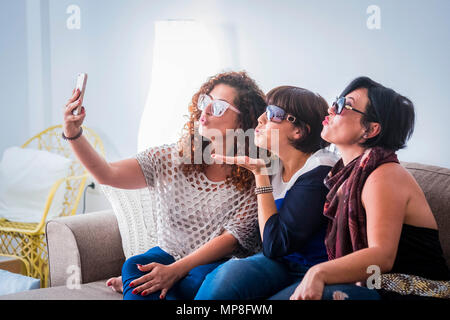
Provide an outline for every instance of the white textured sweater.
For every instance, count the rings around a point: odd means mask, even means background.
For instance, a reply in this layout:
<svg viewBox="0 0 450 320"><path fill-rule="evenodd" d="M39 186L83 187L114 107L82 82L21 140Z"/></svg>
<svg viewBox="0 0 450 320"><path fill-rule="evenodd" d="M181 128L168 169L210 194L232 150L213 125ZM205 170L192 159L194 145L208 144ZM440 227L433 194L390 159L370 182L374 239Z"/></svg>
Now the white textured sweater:
<svg viewBox="0 0 450 320"><path fill-rule="evenodd" d="M220 235L226 230L238 240L239 247L233 255L240 257L252 254L260 250L261 246L257 218L257 203L253 188L244 192L238 191L233 185L223 182L214 182L208 179L204 173L195 172L186 177L179 167L181 162L176 145L172 144L158 147L151 147L139 153L135 156L143 171L150 192L150 213L146 213L145 216L154 218L150 223L154 225L156 234L155 243L177 260L191 253L212 239Z"/></svg>

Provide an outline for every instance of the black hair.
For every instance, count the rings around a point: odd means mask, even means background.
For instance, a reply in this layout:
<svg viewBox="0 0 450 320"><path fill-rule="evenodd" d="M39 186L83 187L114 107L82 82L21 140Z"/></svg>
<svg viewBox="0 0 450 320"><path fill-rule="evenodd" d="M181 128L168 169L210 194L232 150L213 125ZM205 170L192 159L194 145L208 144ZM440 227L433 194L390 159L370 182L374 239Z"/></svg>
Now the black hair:
<svg viewBox="0 0 450 320"><path fill-rule="evenodd" d="M292 86L281 86L268 91L266 99L268 105L275 105L280 107L290 114L296 117L296 122L293 124L302 131L302 137L295 140L291 138L290 142L293 147L305 153L313 153L322 148L330 144L321 138L321 132L323 128L322 122L327 114L328 106L326 100L319 95L312 92L306 89Z"/></svg>
<svg viewBox="0 0 450 320"><path fill-rule="evenodd" d="M368 129L370 122L376 122L380 124L381 129L379 134L374 137L368 139L360 145L367 148L378 146L391 150L396 151L405 147L407 141L411 136L414 130L415 118L414 106L412 101L391 89L380 84L367 77L358 77L351 82L343 91L339 97L343 97L355 90L361 88L366 88L368 91L368 103L366 107L366 111L361 120L362 125Z"/></svg>

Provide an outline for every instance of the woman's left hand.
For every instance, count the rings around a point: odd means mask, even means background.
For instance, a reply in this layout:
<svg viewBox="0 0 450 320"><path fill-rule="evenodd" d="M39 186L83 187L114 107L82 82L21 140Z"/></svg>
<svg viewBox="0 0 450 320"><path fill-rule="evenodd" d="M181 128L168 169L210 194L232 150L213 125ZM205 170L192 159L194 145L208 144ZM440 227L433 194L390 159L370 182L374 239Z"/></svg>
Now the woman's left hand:
<svg viewBox="0 0 450 320"><path fill-rule="evenodd" d="M314 267L311 267L306 273L301 282L297 287L293 294L291 295L290 300L321 300L325 284L317 271Z"/></svg>
<svg viewBox="0 0 450 320"><path fill-rule="evenodd" d="M217 162L222 162L228 164L235 164L243 167L251 171L254 175L259 175L257 174L268 175L266 165L263 159L259 159L251 158L247 156L226 156L218 154L212 154L211 157Z"/></svg>
<svg viewBox="0 0 450 320"><path fill-rule="evenodd" d="M165 265L157 263L152 263L145 265L137 265L138 269L142 272L149 272L141 277L131 282L130 285L132 287L138 286L133 290L133 294L140 294L144 296L161 290L160 299L164 299L168 291L178 280L182 278L180 271L176 269L175 265Z"/></svg>

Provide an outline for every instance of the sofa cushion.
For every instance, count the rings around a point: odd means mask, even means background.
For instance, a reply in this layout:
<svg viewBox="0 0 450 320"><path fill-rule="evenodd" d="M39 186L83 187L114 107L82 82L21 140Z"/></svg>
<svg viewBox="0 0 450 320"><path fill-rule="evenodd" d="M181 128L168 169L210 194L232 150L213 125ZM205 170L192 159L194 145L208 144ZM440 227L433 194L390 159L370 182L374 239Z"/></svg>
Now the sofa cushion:
<svg viewBox="0 0 450 320"><path fill-rule="evenodd" d="M450 169L434 166L408 162L402 162L401 164L412 174L422 189L434 215L439 229L440 240L447 264L450 268Z"/></svg>
<svg viewBox="0 0 450 320"><path fill-rule="evenodd" d="M123 300L123 295L114 291L105 284L107 280L103 280L80 285L79 289L70 289L65 286L61 286L27 291L19 293L0 296L0 300Z"/></svg>
<svg viewBox="0 0 450 320"><path fill-rule="evenodd" d="M40 280L30 277L25 276L20 274L14 273L4 270L0 270L0 295L12 294L24 291L37 289L40 288Z"/></svg>
<svg viewBox="0 0 450 320"><path fill-rule="evenodd" d="M25 149L17 147L12 147L5 150L0 165L0 218L4 218L8 220L17 222L34 223L40 222L44 211L47 198L52 187L59 179L69 176L70 172L70 167L73 161L60 155L43 150L29 149ZM64 186L60 186L55 193L54 197L47 216L47 221L60 215L63 209L64 196L65 190Z"/></svg>

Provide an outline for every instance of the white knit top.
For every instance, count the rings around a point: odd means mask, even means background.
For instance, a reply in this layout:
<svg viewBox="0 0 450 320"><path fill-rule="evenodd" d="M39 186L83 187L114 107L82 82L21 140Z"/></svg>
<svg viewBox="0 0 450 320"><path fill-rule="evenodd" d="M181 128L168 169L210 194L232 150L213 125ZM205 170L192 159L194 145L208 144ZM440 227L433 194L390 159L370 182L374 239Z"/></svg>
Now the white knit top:
<svg viewBox="0 0 450 320"><path fill-rule="evenodd" d="M135 156L143 171L150 193L150 207L151 213L146 215L154 218L152 222L156 227L156 236L155 243L162 249L170 254L177 260L191 253L212 239L220 235L226 230L238 240L239 247L233 255L240 257L252 254L260 250L261 246L257 218L257 203L253 188L244 192L238 191L235 186L223 182L214 182L209 180L204 173L195 172L186 177L179 167L181 162L176 145L172 144L158 147L151 147L139 153Z"/></svg>

